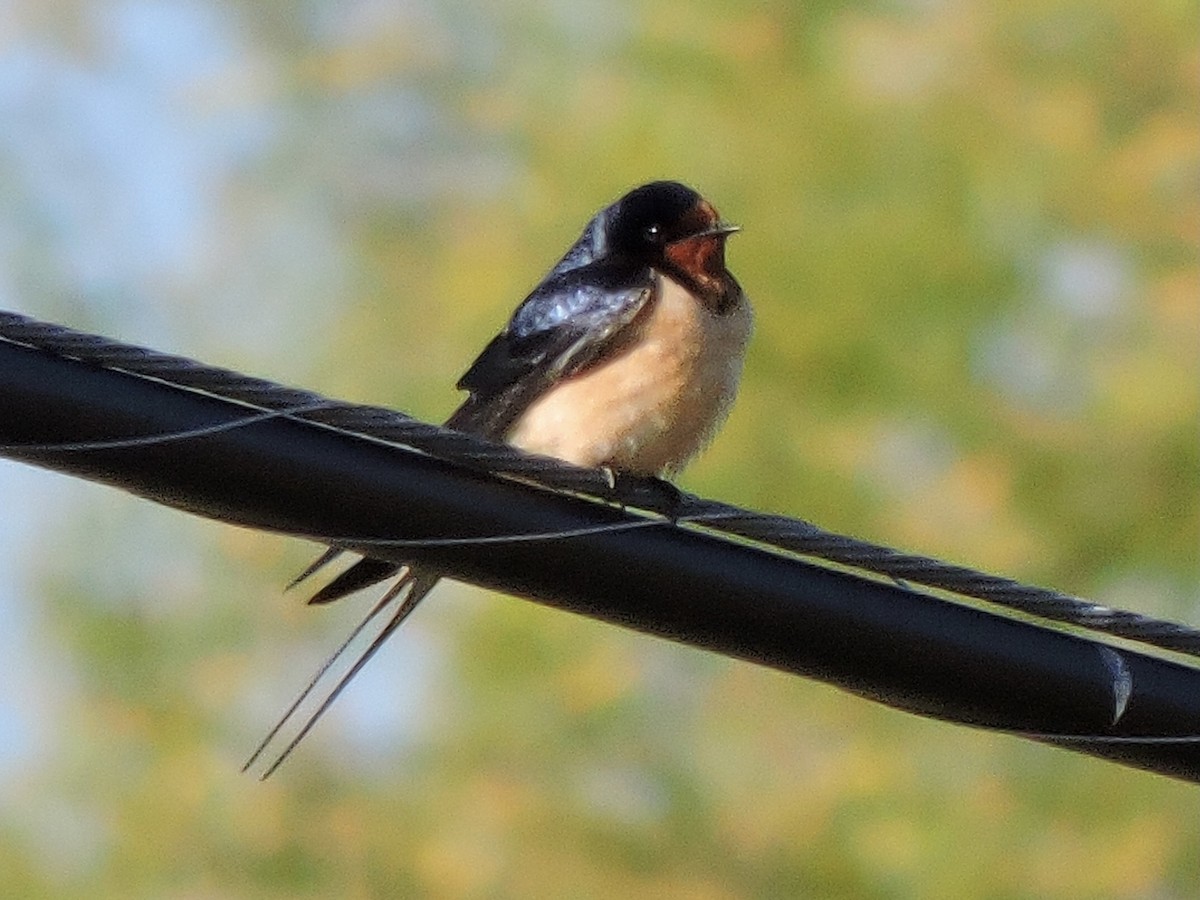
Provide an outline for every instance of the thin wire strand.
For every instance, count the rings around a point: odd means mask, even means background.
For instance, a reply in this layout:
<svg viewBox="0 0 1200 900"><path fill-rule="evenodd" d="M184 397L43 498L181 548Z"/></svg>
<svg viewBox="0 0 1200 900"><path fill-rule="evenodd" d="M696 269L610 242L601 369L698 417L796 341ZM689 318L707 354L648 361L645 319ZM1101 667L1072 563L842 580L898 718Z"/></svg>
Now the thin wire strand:
<svg viewBox="0 0 1200 900"><path fill-rule="evenodd" d="M1067 743L1087 743L1149 745L1175 745L1200 743L1200 735L1147 735L1143 736L1088 734L1061 734L990 728L986 730L1009 734L1014 736L1041 741L1055 741Z"/></svg>
<svg viewBox="0 0 1200 900"><path fill-rule="evenodd" d="M613 484L606 472L573 467L549 458L525 454L511 447L421 422L391 410L332 401L317 394L175 356L76 331L9 312L0 312L0 339L274 411L279 415L416 450L455 464L609 502L661 513L679 523L741 537L775 549L812 557L973 598L1021 613L1200 657L1200 629L1094 603L1076 597L826 531L806 521L751 512L731 505L680 493L665 509L663 491Z"/></svg>
<svg viewBox="0 0 1200 900"><path fill-rule="evenodd" d="M40 453L79 452L120 449L130 449L195 439L244 427L279 418L293 418L330 406L329 401L318 404L306 404L287 409L264 411L255 411L245 417L211 425L131 437L98 440L44 443L0 444L0 452L36 452Z"/></svg>
<svg viewBox="0 0 1200 900"><path fill-rule="evenodd" d="M570 529L497 535L419 539L369 538L355 536L330 538L322 535L321 540L337 545L371 546L406 549L503 544L555 541L655 527L666 527L670 524L666 520L654 518L641 518ZM304 579L298 577L297 582Z"/></svg>

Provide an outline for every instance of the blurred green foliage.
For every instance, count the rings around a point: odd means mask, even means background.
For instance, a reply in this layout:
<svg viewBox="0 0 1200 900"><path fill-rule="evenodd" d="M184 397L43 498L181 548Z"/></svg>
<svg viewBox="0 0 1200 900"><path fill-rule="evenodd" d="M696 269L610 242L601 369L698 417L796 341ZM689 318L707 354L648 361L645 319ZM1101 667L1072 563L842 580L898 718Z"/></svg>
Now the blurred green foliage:
<svg viewBox="0 0 1200 900"><path fill-rule="evenodd" d="M1199 268L1200 56L1195 2L982 2L538 4L196 3L232 47L167 99L185 124L233 112L268 132L209 189L226 254L245 241L253 254L203 257L223 276L155 275L145 289L176 304L161 314L178 350L354 399L386 403L436 421L454 406L454 379L594 211L639 181L668 176L692 183L746 231L732 241L729 261L756 303L758 326L740 402L720 439L683 480L688 489L1162 616L1200 622ZM237 773L241 759L359 607L317 613L276 595L312 547L190 520L102 490L86 490L64 514L35 566L47 630L39 648L61 672L49 752L0 785L0 894L25 897L807 897L1188 898L1200 891L1200 803L1193 787L1048 748L920 720L827 688L515 601L444 585L281 772L265 785ZM85 4L23 5L14 41L51 49L79 71L121 73L118 16ZM288 238L328 232L342 273L332 280L288 279L275 322L251 311L276 285L235 271L314 264ZM64 321L129 337L118 309L62 311ZM22 192L19 170L0 160L9 199Z"/></svg>

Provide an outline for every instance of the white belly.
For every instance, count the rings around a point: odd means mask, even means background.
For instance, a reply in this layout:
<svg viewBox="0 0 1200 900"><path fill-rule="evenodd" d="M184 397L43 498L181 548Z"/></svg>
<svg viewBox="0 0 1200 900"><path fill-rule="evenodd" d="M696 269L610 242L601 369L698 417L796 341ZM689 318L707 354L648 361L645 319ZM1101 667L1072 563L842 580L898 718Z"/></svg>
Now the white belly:
<svg viewBox="0 0 1200 900"><path fill-rule="evenodd" d="M506 439L526 451L557 457L581 466L604 466L637 474L651 475L678 471L707 444L726 417L736 394L744 352L752 328L752 312L744 298L735 310L721 317L708 311L673 280L660 278L652 304L635 326L641 330L618 355L554 386L517 418Z"/></svg>

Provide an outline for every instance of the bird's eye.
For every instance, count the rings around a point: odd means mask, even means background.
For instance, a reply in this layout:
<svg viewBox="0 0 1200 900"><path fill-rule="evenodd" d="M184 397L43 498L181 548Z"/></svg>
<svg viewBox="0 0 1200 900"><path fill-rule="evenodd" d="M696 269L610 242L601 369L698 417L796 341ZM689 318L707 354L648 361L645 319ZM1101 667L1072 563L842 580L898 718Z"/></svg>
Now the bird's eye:
<svg viewBox="0 0 1200 900"><path fill-rule="evenodd" d="M644 239L649 243L658 243L661 232L661 227L657 224L652 224L645 227L643 231Z"/></svg>

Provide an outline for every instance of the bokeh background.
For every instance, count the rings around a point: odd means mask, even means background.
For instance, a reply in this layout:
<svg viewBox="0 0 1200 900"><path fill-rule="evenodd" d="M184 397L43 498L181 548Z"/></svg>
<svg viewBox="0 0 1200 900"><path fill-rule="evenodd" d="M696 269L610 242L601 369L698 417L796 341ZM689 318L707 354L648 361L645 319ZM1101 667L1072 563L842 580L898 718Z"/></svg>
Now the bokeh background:
<svg viewBox="0 0 1200 900"><path fill-rule="evenodd" d="M1200 623L1200 362L1198 6L1185 0L878 0L855 3L361 1L7 2L0 7L0 306L360 401L386 404L438 421L457 402L451 384L594 211L640 181L669 176L694 184L746 230L730 243L730 262L757 304L758 324L740 402L714 448L682 479L687 489L1165 617ZM442 586L275 778L263 785L237 771L249 750L369 602L367 596L318 612L279 590L315 553L311 544L206 523L111 490L0 462L0 895L19 897L273 898L278 897L947 897L1187 898L1200 896L1200 794L1191 786L1018 740L924 721L809 682L461 586Z"/></svg>

